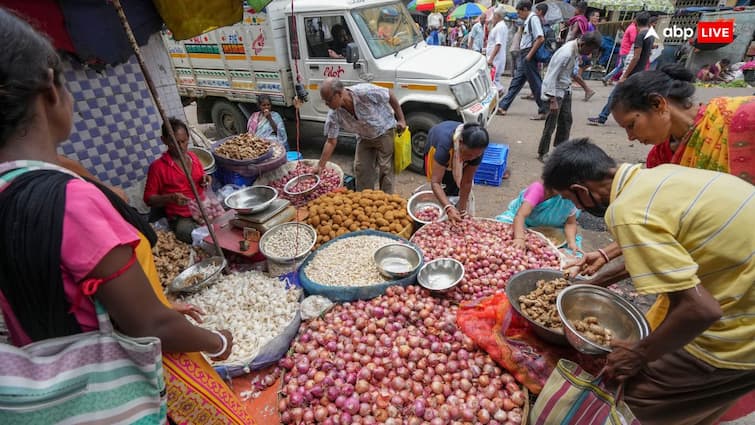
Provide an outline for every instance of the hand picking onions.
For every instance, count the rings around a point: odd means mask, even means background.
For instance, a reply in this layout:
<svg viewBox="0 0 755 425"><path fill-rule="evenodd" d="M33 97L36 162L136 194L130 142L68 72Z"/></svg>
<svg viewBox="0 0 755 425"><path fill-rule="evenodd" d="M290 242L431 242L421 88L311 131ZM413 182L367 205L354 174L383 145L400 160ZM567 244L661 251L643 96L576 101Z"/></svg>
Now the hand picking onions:
<svg viewBox="0 0 755 425"><path fill-rule="evenodd" d="M428 224L417 231L411 240L422 249L426 261L444 257L451 257L463 263L465 270L465 277L449 295L457 300L466 300L482 298L504 289L508 280L514 273L528 269L541 268L559 268L560 262L558 254L544 240L532 233L527 232L527 244L529 248L525 253L513 247L511 225L491 220L465 220L460 223L454 224L447 221Z"/></svg>
<svg viewBox="0 0 755 425"><path fill-rule="evenodd" d="M475 423L496 425L521 423L526 399L525 393L512 376L502 371L487 354L476 348L473 341L456 328L456 308L450 301L433 298L426 290L413 286L405 288L393 285L381 298L337 305L322 317L303 324L290 355L279 362L286 371L279 408L283 424L426 424Z"/></svg>

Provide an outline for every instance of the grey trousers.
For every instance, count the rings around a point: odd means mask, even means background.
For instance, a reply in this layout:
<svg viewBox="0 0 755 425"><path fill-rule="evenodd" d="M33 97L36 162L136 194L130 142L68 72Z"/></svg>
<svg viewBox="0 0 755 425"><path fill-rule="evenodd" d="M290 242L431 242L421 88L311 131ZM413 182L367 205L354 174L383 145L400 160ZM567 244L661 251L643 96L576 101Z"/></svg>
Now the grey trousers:
<svg viewBox="0 0 755 425"><path fill-rule="evenodd" d="M376 182L379 186L379 189L387 193L393 193L394 189L394 167L393 162L395 129L391 129L382 135L374 139L360 139L357 144L355 157L356 191L375 188Z"/></svg>
<svg viewBox="0 0 755 425"><path fill-rule="evenodd" d="M554 143L554 147L569 139L570 131L573 122L571 109L572 99L571 92L567 92L559 102L559 108L556 112L548 109L548 113L539 145L538 150L538 156L546 155L549 151L552 135L555 129L556 133Z"/></svg>

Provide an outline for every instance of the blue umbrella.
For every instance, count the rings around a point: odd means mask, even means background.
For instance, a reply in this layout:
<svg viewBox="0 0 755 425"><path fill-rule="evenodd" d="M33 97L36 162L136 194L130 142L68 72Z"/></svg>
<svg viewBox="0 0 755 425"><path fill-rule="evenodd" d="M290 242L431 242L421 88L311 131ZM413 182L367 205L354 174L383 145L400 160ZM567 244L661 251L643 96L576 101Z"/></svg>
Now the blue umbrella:
<svg viewBox="0 0 755 425"><path fill-rule="evenodd" d="M456 8L448 17L449 20L460 19L464 19L477 17L483 14L488 9L483 6L479 4L475 3L464 3Z"/></svg>

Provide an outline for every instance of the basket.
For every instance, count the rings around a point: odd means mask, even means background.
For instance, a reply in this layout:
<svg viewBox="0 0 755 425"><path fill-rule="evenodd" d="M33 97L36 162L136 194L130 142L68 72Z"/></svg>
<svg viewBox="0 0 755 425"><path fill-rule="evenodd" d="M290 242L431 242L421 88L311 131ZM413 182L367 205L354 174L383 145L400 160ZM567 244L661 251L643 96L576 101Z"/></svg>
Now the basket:
<svg viewBox="0 0 755 425"><path fill-rule="evenodd" d="M335 302L345 302L370 299L384 294L388 287L397 285L402 286L407 286L415 282L417 274L424 263L424 259L421 251L418 247L406 239L391 233L384 232L373 230L362 230L345 234L323 244L313 253L308 257L299 269L299 281L307 295L321 295ZM305 273L306 268L312 259L317 255L320 250L336 241L346 238L367 235L373 235L393 239L408 244L420 253L420 264L414 272L406 278L390 281L380 284L364 286L349 287L322 285L309 279Z"/></svg>
<svg viewBox="0 0 755 425"><path fill-rule="evenodd" d="M222 143L225 139L220 140L220 141L213 143L213 156L215 157L218 170L223 170L234 173L245 178L255 178L263 174L276 169L287 162L286 149L281 145L277 143L273 143L270 151L270 155L264 160L258 162L252 162L231 160L218 156L214 153L214 149ZM258 161L260 158L253 160Z"/></svg>
<svg viewBox="0 0 755 425"><path fill-rule="evenodd" d="M218 140L212 144L212 153L215 158L217 163L220 164L234 166L244 166L252 164L258 164L267 160L273 156L273 147L278 144L277 141L271 140L265 140L270 144L268 150L264 153L256 158L243 160L239 160L225 157L217 153L217 148L226 142L238 136L234 135Z"/></svg>

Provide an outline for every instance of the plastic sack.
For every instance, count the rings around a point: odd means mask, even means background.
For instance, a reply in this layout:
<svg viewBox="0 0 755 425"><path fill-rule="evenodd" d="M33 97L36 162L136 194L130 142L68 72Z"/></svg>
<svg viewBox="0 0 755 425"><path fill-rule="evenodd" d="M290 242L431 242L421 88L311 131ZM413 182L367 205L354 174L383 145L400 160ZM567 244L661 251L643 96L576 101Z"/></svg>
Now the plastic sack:
<svg viewBox="0 0 755 425"><path fill-rule="evenodd" d="M323 296L313 295L304 299L301 304L301 312L302 320L309 320L321 316L333 307L335 304Z"/></svg>
<svg viewBox="0 0 755 425"><path fill-rule="evenodd" d="M348 233L331 240L322 245L315 251L309 255L303 264L299 269L299 281L307 295L321 295L335 302L345 302L357 300L367 300L384 294L387 288L394 285L407 286L415 282L419 270L424 263L422 252L417 246L403 238L394 234L373 230L361 230ZM323 285L313 281L308 278L305 273L307 266L318 253L322 249L339 240L350 237L361 236L367 236L374 235L393 239L411 246L420 253L420 264L416 271L406 278L390 281L383 283L364 286L337 286Z"/></svg>
<svg viewBox="0 0 755 425"><path fill-rule="evenodd" d="M240 22L243 17L243 6L241 1L237 0L154 0L153 2L159 14L170 30L175 40L184 40L213 30L217 28L228 26Z"/></svg>
<svg viewBox="0 0 755 425"><path fill-rule="evenodd" d="M620 390L613 394L604 387L601 376L595 377L581 368L578 364L562 359L547 381L530 414L530 422L535 425L559 424L564 425L641 425L626 404L620 400Z"/></svg>
<svg viewBox="0 0 755 425"><path fill-rule="evenodd" d="M605 362L605 358L584 355L571 348L553 346L542 341L534 333L529 323L514 310L505 294L501 292L490 297L461 304L457 313L457 326L505 369L534 394L539 394L560 358L566 358L577 362L594 373L602 369Z"/></svg>
<svg viewBox="0 0 755 425"><path fill-rule="evenodd" d="M200 200L210 221L211 222L225 213L225 211L218 197L210 190L206 190L204 199ZM205 223L197 203L195 199L191 199L188 204L193 219L198 223L205 225Z"/></svg>
<svg viewBox="0 0 755 425"><path fill-rule="evenodd" d="M396 132L394 139L394 172L399 173L408 167L412 161L412 157L411 134L408 128L400 133Z"/></svg>

